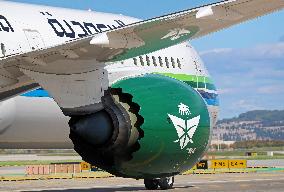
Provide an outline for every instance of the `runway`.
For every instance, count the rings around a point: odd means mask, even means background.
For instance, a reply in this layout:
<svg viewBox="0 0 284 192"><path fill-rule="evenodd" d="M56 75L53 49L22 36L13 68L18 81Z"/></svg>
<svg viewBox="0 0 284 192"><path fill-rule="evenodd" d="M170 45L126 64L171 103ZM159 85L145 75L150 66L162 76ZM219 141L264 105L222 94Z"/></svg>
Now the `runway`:
<svg viewBox="0 0 284 192"><path fill-rule="evenodd" d="M235 174L198 175L177 176L175 179L175 188L169 191L179 191L202 192L228 191L233 192L245 191L270 192L278 192L283 190L284 186L284 172L279 173ZM13 191L17 192L28 191L57 192L91 192L95 191L104 192L110 192L141 191L146 192L142 179L138 181L132 179L114 178L106 178L104 179L95 179L73 180L61 180L33 181L11 182L1 182L0 191Z"/></svg>

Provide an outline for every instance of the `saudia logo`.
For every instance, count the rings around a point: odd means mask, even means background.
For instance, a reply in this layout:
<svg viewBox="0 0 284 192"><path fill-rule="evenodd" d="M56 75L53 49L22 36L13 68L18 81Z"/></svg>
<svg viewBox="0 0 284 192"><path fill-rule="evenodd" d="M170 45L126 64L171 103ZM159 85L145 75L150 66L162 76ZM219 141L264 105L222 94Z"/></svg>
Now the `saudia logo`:
<svg viewBox="0 0 284 192"><path fill-rule="evenodd" d="M184 36L191 34L192 33L188 30L180 28L175 28L177 29L170 30L170 32L168 34L161 38L162 39L168 39L173 40L171 41L177 40Z"/></svg>
<svg viewBox="0 0 284 192"><path fill-rule="evenodd" d="M173 123L178 135L179 139L173 142L178 143L179 143L182 150L187 147L188 144L190 143L194 143L193 141L193 137L196 131L200 121L200 115L190 119L187 118L187 119L180 118L173 115L168 114L168 115L172 122ZM191 115L190 108L186 105L182 103L179 104L181 105L178 105L180 115L183 116L187 117ZM195 152L195 149L189 148L191 149L187 149L190 154Z"/></svg>

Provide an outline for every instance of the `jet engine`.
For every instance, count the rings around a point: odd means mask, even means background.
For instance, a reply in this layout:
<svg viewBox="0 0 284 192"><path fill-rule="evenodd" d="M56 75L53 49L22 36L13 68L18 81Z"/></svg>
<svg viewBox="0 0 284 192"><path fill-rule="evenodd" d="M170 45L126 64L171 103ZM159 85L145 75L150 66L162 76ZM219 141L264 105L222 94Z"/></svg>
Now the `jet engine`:
<svg viewBox="0 0 284 192"><path fill-rule="evenodd" d="M14 99L10 99L5 101L4 101L0 103L0 135L5 133L7 131L14 121L16 112L16 108L15 101Z"/></svg>
<svg viewBox="0 0 284 192"><path fill-rule="evenodd" d="M82 157L86 161L117 176L128 177L140 179L150 179L168 177L181 173L191 168L202 156L208 145L210 134L210 118L206 103L197 91L187 84L176 79L171 78L155 74L122 79L114 84L106 93L102 100L104 106L104 110L92 114L80 116L73 116L69 123L71 130L70 137L74 144L75 149Z"/></svg>

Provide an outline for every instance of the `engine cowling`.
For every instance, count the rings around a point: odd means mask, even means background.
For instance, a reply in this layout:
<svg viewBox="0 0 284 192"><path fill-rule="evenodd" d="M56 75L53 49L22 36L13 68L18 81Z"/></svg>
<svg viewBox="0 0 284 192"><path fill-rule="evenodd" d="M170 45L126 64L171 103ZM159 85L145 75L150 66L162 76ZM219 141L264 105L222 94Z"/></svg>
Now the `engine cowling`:
<svg viewBox="0 0 284 192"><path fill-rule="evenodd" d="M110 91L103 100L105 108L104 114L109 114L105 119L112 119L113 127L108 129L103 135L108 135L103 139L99 139L98 143L85 137L77 129L83 125L80 122L81 117L72 117L70 122L71 132L70 137L73 141L76 150L86 161L103 169L115 175L119 176L135 178L157 178L171 176L181 173L191 168L202 156L208 145L210 134L210 118L207 107L203 99L198 92L188 85L178 80L156 74L154 75L147 75L120 80L113 85ZM93 133L97 139L96 130L101 130L102 125L98 123L94 123L89 129L93 129ZM95 113L88 118L97 118ZM112 131L111 137L108 131Z"/></svg>
<svg viewBox="0 0 284 192"><path fill-rule="evenodd" d="M9 127L13 124L15 118L16 110L16 106L15 101L14 99L11 99L4 101L0 103L0 135L7 131Z"/></svg>

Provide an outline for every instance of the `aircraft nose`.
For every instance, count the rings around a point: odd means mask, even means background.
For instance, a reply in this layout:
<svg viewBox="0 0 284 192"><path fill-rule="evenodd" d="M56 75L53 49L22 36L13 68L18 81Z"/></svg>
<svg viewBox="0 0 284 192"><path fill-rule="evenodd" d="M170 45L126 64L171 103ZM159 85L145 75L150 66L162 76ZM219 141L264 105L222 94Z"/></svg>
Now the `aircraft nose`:
<svg viewBox="0 0 284 192"><path fill-rule="evenodd" d="M0 103L0 135L4 134L7 131L14 121L16 112L16 106L15 101L14 99L10 99L5 101L4 101Z"/></svg>

